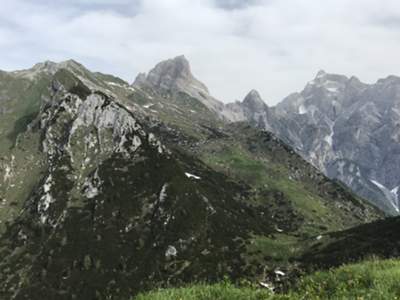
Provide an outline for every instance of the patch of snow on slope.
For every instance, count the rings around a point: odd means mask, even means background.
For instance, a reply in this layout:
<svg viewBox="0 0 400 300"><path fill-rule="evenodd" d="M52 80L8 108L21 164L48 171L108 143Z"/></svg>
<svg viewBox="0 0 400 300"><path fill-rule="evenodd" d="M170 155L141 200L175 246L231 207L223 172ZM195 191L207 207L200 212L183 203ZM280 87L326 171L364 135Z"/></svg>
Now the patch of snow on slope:
<svg viewBox="0 0 400 300"><path fill-rule="evenodd" d="M134 88L127 85L123 85L113 82L105 82L109 85L118 87L126 89L133 91L135 91L135 89Z"/></svg>
<svg viewBox="0 0 400 300"><path fill-rule="evenodd" d="M197 180L201 179L201 177L191 174L187 172L185 172L185 174L188 178L192 178Z"/></svg>
<svg viewBox="0 0 400 300"><path fill-rule="evenodd" d="M299 107L299 112L298 113L302 115L307 113L307 110L305 106L303 105L305 104L301 104Z"/></svg>
<svg viewBox="0 0 400 300"><path fill-rule="evenodd" d="M164 202L164 201L167 196L166 190L168 186L168 185L169 184L165 183L162 188L159 195L159 201L160 203Z"/></svg>
<svg viewBox="0 0 400 300"><path fill-rule="evenodd" d="M155 104L152 103L150 104L143 105L143 107L147 109L155 105Z"/></svg>
<svg viewBox="0 0 400 300"><path fill-rule="evenodd" d="M396 211L396 212L400 212L398 201L398 197L397 192L399 187L396 188L392 190L390 190L380 183L374 180L371 180L371 182L377 186L384 194Z"/></svg>
<svg viewBox="0 0 400 300"><path fill-rule="evenodd" d="M332 146L333 140L333 133L334 135L333 130L329 135L325 136L324 139L330 146Z"/></svg>
<svg viewBox="0 0 400 300"><path fill-rule="evenodd" d="M337 93L338 92L338 88L334 87L329 87L325 89L332 93Z"/></svg>
<svg viewBox="0 0 400 300"><path fill-rule="evenodd" d="M391 190L392 193L397 195L397 194L399 190L400 186L398 186Z"/></svg>

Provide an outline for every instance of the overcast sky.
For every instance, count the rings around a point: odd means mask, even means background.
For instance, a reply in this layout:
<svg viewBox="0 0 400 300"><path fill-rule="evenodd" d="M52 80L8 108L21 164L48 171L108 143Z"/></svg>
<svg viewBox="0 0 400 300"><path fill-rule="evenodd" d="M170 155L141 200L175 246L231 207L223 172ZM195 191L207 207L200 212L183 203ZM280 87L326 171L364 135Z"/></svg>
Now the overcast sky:
<svg viewBox="0 0 400 300"><path fill-rule="evenodd" d="M82 63L92 70L115 74L131 83L137 73L147 71L160 61L183 54L190 60L194 75L206 84L215 97L225 102L242 99L249 90L257 89L268 104L273 105L292 92L301 90L307 82L313 78L320 68L328 72L355 75L365 82L373 82L390 74L400 75L400 2L396 0L157 0L5 0L1 2L0 17L0 69L9 70L27 68L37 62L47 60L59 61L72 58Z"/></svg>

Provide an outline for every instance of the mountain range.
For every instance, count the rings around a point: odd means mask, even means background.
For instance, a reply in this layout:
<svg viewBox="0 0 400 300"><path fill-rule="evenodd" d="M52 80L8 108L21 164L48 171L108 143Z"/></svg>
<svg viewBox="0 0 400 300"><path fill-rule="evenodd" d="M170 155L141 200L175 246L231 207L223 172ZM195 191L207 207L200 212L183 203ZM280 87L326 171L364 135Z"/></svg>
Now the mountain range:
<svg viewBox="0 0 400 300"><path fill-rule="evenodd" d="M255 90L251 91L242 102L225 104L212 96L206 86L194 77L184 55L162 62L146 74L139 74L132 84L112 75L90 71L76 61L40 63L27 70L0 73L0 285L1 299L127 299L138 292L160 286L177 285L195 281L217 281L225 277L263 281L272 279L277 268L294 275L312 265L307 258L316 251L323 262L329 235L334 232L341 236L363 224L380 220L388 214L396 214L399 182L395 175L398 167L398 78L390 77L373 85L363 84L356 79L322 72L300 93L291 95L275 107L268 107Z"/></svg>
<svg viewBox="0 0 400 300"><path fill-rule="evenodd" d="M240 102L225 104L210 96L207 87L191 75L190 66L184 56L159 63L147 76L140 74L132 86L147 86L162 90L171 90L184 92L199 100L221 118L230 122L249 121L259 127L272 132L295 149L299 154L331 178L338 179L348 186L357 194L367 199L391 215L397 215L399 211L400 180L398 176L400 164L400 78L393 76L378 80L376 84L365 84L355 77L348 77L319 71L316 77L306 85L303 91L291 94L275 107L268 107L257 91L253 90Z"/></svg>

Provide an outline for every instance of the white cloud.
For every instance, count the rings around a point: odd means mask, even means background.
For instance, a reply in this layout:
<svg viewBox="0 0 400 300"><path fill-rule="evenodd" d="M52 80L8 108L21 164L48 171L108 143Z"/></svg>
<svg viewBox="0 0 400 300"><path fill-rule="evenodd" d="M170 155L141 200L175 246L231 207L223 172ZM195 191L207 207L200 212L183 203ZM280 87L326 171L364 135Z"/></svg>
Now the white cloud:
<svg viewBox="0 0 400 300"><path fill-rule="evenodd" d="M129 1L125 0L111 1L107 0L81 1L15 0L3 4L0 13L0 69L25 68L45 59L58 60L73 58L81 62L91 69L112 73L131 81L139 71L147 71L158 61L185 53L191 62L195 75L207 84L214 95L224 101L231 101L242 97L252 88L258 89L269 104L274 104L288 94L299 90L321 69L331 72L355 75L368 82L398 72L397 56L400 51L400 4L394 0L328 0L324 1L302 0L156 0Z"/></svg>

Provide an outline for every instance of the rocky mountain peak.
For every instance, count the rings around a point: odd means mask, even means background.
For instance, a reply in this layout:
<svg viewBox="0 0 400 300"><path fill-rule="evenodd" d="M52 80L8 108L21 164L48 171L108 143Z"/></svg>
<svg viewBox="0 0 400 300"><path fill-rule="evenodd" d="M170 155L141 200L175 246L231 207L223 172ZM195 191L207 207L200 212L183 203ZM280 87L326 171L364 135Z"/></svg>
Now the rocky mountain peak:
<svg viewBox="0 0 400 300"><path fill-rule="evenodd" d="M134 87L143 88L150 88L162 94L166 93L170 93L174 94L179 93L184 93L200 101L210 109L218 114L223 110L224 104L211 96L207 87L200 81L193 76L189 62L183 54L174 58L163 61L157 64L148 74L142 73L137 76L133 84Z"/></svg>
<svg viewBox="0 0 400 300"><path fill-rule="evenodd" d="M322 78L326 76L328 74L323 70L322 69L318 71L316 77L314 78Z"/></svg>
<svg viewBox="0 0 400 300"><path fill-rule="evenodd" d="M330 73L325 72L324 70L320 70L317 74L314 80L316 82L322 83L327 82L331 82L331 81L340 83L344 83L348 81L349 79L347 76L338 74Z"/></svg>
<svg viewBox="0 0 400 300"><path fill-rule="evenodd" d="M146 75L142 73L138 75L133 85L140 86L146 85L161 91L184 91L190 88L192 94L193 92L202 93L206 95L209 94L207 87L193 76L189 62L183 54L174 58L163 61L159 63Z"/></svg>
<svg viewBox="0 0 400 300"><path fill-rule="evenodd" d="M379 79L376 84L388 86L389 85L396 84L400 84L400 77L392 75L389 76L385 78Z"/></svg>
<svg viewBox="0 0 400 300"><path fill-rule="evenodd" d="M257 91L253 89L247 94L243 101L243 104L248 107L254 109L252 110L256 110L264 108L266 105L264 101L262 99L260 95Z"/></svg>
<svg viewBox="0 0 400 300"><path fill-rule="evenodd" d="M162 83L168 83L164 80L169 78L172 82L180 79L189 80L193 79L193 74L192 76L190 65L188 61L183 54L172 59L163 61L156 65L154 69L150 71L149 76L148 76L150 80L155 80L155 83L159 84Z"/></svg>
<svg viewBox="0 0 400 300"><path fill-rule="evenodd" d="M35 64L32 68L32 69L37 70L50 70L56 67L57 65L57 63L48 60L43 62Z"/></svg>

